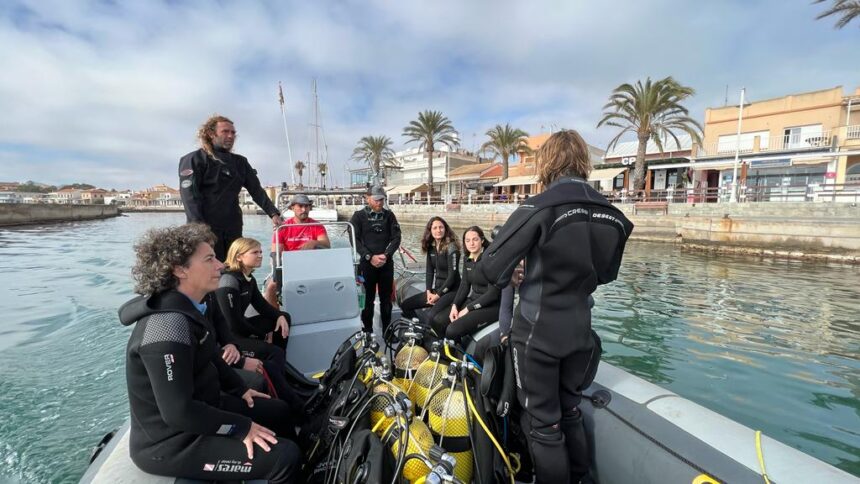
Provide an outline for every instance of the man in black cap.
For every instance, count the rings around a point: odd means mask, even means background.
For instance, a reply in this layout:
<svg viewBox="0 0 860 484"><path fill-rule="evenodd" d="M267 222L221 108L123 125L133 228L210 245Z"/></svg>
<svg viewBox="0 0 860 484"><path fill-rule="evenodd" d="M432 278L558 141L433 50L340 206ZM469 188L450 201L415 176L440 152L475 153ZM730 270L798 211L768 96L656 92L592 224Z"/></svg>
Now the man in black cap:
<svg viewBox="0 0 860 484"><path fill-rule="evenodd" d="M236 137L236 132L232 121L225 117L216 115L209 118L197 131L201 148L182 157L179 164L180 193L188 223L199 222L209 225L217 239L214 248L217 259L223 261L232 242L242 236L243 221L238 196L242 188L246 188L256 204L270 217L275 227L282 223L280 213L262 188L256 172L246 158L231 151Z"/></svg>
<svg viewBox="0 0 860 484"><path fill-rule="evenodd" d="M383 332L391 322L393 279L393 255L400 248L401 236L400 226L394 214L383 206L386 196L382 187L376 184L368 190L366 196L367 206L355 212L350 221L355 230L355 241L356 249L361 258L360 269L363 278L366 295L366 302L361 314L362 322L366 331L372 331L374 301L378 286L382 328Z"/></svg>

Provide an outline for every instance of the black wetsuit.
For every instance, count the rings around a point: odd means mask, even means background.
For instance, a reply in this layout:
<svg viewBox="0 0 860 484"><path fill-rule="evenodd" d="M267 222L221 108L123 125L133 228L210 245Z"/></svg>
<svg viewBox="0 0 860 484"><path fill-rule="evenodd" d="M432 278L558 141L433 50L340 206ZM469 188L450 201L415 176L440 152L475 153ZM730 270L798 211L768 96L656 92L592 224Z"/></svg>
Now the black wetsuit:
<svg viewBox="0 0 860 484"><path fill-rule="evenodd" d="M392 303L391 298L393 286L393 256L399 250L401 239L401 230L394 213L384 208L379 212L373 212L370 208L366 207L355 212L350 220L356 234L355 247L361 258L360 271L363 278L366 295L365 306L360 314L365 330L372 331L374 303L378 287L382 328L383 332L391 322ZM380 268L373 267L370 262L372 255L386 254L387 262Z"/></svg>
<svg viewBox="0 0 860 484"><path fill-rule="evenodd" d="M435 244L431 245L426 258L426 265L425 288L429 289L433 294L439 295L439 299L432 305L427 305L427 295L425 291L408 298L401 302L400 307L405 317L412 318L417 316L416 309L431 307L422 316L429 324L437 314L449 310L460 282L459 266L460 252L455 244L450 243L442 256L437 253Z"/></svg>
<svg viewBox="0 0 860 484"><path fill-rule="evenodd" d="M565 177L549 185L546 191L531 198L511 215L478 265L478 271L500 288L506 286L517 263L525 257L527 270L519 291L520 300L514 315L511 340L519 399L524 409L523 424L529 433L529 445L535 463L537 483L576 482L588 472L588 448L578 406L582 390L590 384L599 356L591 330L590 295L598 285L613 281L617 276L625 245L634 225L600 194L581 179Z"/></svg>
<svg viewBox="0 0 860 484"><path fill-rule="evenodd" d="M245 157L226 151L215 149L217 159L210 156L201 148L182 157L179 164L180 193L188 222L199 222L208 224L218 239L214 247L218 259L223 261L231 243L242 235L243 219L238 197L242 187L246 188L254 201L269 217L281 214L261 186L256 172Z"/></svg>
<svg viewBox="0 0 860 484"><path fill-rule="evenodd" d="M230 329L234 334L242 339L252 339L263 340L269 332L273 333L272 344L285 350L287 342L278 332L274 332L275 326L278 318L283 315L290 323L290 317L288 313L276 309L263 297L256 280L252 275L247 279L241 271L229 271L222 274L219 285L219 289L215 291L218 304ZM249 306L253 306L259 315L249 318L245 318L245 312Z"/></svg>
<svg viewBox="0 0 860 484"><path fill-rule="evenodd" d="M210 323L184 294L173 289L150 297L138 297L124 304L118 312L123 325L135 325L127 346L126 371L130 408L130 456L139 468L152 474L206 480L225 480L266 479L274 483L295 482L300 468L301 452L294 442L285 437L294 433L287 404L279 400L256 399L252 409L240 398L246 389L241 379L223 360ZM242 439L247 435L252 421L271 429L280 436L269 453L255 446L254 459L249 461Z"/></svg>
<svg viewBox="0 0 860 484"><path fill-rule="evenodd" d="M463 277L452 303L459 310L466 308L470 311L466 315L451 322L449 318L450 308L448 312L441 312L435 315L433 322L434 329L438 335L453 339L458 339L464 335L471 334L482 327L499 319L500 289L489 283L480 273L475 270L476 265L482 258L483 252L476 261L469 257L465 258L463 264Z"/></svg>

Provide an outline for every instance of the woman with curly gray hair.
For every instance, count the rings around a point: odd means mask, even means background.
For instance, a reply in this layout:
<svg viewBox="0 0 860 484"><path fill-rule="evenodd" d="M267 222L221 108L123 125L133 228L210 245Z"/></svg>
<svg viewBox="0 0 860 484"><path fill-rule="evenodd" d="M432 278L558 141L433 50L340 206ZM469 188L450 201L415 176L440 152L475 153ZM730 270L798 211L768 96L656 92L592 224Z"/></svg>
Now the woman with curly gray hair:
<svg viewBox="0 0 860 484"><path fill-rule="evenodd" d="M217 289L223 264L214 256L215 237L209 228L201 223L149 230L135 246L136 262L132 270L136 291L141 295L124 304L118 312L123 325L135 325L126 348L126 372L131 414L130 456L140 469L153 474L203 480L232 480L265 479L274 483L295 482L299 470L300 452L295 443L285 437L294 433L287 404L247 388L241 378L223 361L209 322L205 317L207 307L203 300L208 293ZM255 453L255 445L264 451Z"/></svg>

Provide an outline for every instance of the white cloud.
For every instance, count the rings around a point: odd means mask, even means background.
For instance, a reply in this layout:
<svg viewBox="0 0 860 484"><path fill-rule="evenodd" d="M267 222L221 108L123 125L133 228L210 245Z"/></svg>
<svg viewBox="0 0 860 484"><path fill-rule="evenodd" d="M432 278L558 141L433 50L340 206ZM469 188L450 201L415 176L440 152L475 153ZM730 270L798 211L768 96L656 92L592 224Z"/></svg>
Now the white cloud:
<svg viewBox="0 0 860 484"><path fill-rule="evenodd" d="M617 1L609 7L586 1L548 1L403 2L378 0L371 2L207 2L164 2L38 1L0 6L0 51L6 74L0 78L0 108L6 121L0 133L0 179L34 179L56 183L86 180L100 185L141 187L161 182L175 185L177 158L194 148L195 127L213 111L233 117L241 136L235 150L249 157L266 183L289 179L286 147L276 95L277 81L284 81L294 159L304 157L310 143L311 78L319 78L320 100L332 174L339 180L356 140L367 134L386 134L402 147L401 128L422 109L440 109L455 123L466 147L481 143L484 132L494 124L509 122L533 133L552 126L578 128L592 144L603 145L614 133L594 127L609 91L622 82L672 75L699 91L688 107L700 119L706 106L722 104L728 84L732 103L743 85L754 100L842 84L852 90L860 81L860 67L852 63L860 35L852 28L834 31L830 22L813 20L818 11L804 3L750 2Z"/></svg>

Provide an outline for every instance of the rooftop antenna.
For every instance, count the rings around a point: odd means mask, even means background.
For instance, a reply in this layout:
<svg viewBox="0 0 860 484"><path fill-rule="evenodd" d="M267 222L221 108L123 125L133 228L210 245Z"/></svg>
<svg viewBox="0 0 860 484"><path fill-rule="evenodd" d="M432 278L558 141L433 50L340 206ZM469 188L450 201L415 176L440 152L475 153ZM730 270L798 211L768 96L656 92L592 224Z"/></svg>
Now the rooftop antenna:
<svg viewBox="0 0 860 484"><path fill-rule="evenodd" d="M725 94L724 107L727 106L728 106L728 89L729 87L727 83L725 90Z"/></svg>

